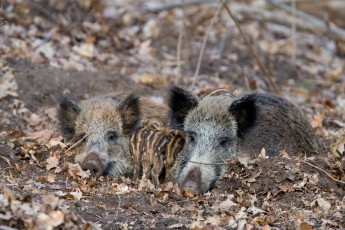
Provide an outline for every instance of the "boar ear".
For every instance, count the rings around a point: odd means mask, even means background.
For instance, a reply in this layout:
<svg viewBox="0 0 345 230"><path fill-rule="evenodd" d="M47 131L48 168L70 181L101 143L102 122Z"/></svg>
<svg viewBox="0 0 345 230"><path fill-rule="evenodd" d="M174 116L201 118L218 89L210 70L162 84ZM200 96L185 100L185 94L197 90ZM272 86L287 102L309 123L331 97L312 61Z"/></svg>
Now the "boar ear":
<svg viewBox="0 0 345 230"><path fill-rule="evenodd" d="M124 135L128 135L135 131L139 125L141 118L139 97L136 96L132 94L131 94L125 98L120 104L119 106L119 110L121 115L123 124L122 125Z"/></svg>
<svg viewBox="0 0 345 230"><path fill-rule="evenodd" d="M178 129L182 129L185 118L188 114L191 109L195 108L198 104L198 98L191 93L190 92L178 87L175 86L170 89L170 96L169 101L171 126L174 128Z"/></svg>
<svg viewBox="0 0 345 230"><path fill-rule="evenodd" d="M242 137L247 130L254 125L256 118L257 111L255 101L256 103L256 98L255 94L251 94L239 98L232 103L229 108L229 112L235 117L237 123L238 131L238 137Z"/></svg>
<svg viewBox="0 0 345 230"><path fill-rule="evenodd" d="M60 106L58 110L58 117L60 124L60 130L62 133L63 137L67 139L70 139L74 136L75 132L75 121L81 110L77 103L66 98L62 98L60 102Z"/></svg>

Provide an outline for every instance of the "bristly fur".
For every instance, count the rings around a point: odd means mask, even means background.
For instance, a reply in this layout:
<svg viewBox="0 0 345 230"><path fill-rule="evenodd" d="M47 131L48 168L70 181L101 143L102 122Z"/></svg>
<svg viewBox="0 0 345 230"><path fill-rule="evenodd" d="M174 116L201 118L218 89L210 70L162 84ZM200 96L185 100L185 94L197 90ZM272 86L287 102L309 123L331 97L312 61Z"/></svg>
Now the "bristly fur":
<svg viewBox="0 0 345 230"><path fill-rule="evenodd" d="M74 136L75 132L75 121L77 117L81 110L77 103L74 102L67 99L67 98L63 97L60 101L60 106L58 112L58 118L60 122L60 130L62 133L64 138L68 139L68 140L72 138Z"/></svg>
<svg viewBox="0 0 345 230"><path fill-rule="evenodd" d="M170 111L170 122L172 127L176 129L183 129L183 125L185 117L187 116L190 110L198 106L198 98L189 92L181 88L175 86L170 89L169 106L171 110Z"/></svg>
<svg viewBox="0 0 345 230"><path fill-rule="evenodd" d="M121 115L123 123L122 128L123 128L123 132L125 135L129 135L135 131L138 127L140 123L141 117L140 106L139 97L132 94L131 93L128 97L123 100L119 106L119 111L121 111Z"/></svg>
<svg viewBox="0 0 345 230"><path fill-rule="evenodd" d="M257 111L255 101L256 103L256 97L258 97L254 94L252 94L241 97L233 102L229 108L229 112L235 117L237 123L238 131L237 133L238 137L242 138L243 136L249 128L253 126L257 118Z"/></svg>

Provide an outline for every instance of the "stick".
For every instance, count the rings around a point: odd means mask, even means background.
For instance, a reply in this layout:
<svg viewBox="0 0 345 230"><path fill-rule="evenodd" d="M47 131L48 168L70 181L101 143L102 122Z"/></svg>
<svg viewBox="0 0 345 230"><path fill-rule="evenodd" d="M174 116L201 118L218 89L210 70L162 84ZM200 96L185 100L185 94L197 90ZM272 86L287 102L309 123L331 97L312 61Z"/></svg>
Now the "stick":
<svg viewBox="0 0 345 230"><path fill-rule="evenodd" d="M204 54L205 48L209 33L215 22L219 14L223 4L223 1L218 7L216 12L211 21L211 23L208 28L205 34L202 45L199 55L197 65L193 79L192 86L193 87L194 87L196 83L197 77L199 75L199 71L201 66L202 59Z"/></svg>
<svg viewBox="0 0 345 230"><path fill-rule="evenodd" d="M87 134L83 136L83 137L74 144L67 149L64 153L65 154L75 147L76 146L80 144L84 139L90 135L92 134L90 133Z"/></svg>
<svg viewBox="0 0 345 230"><path fill-rule="evenodd" d="M345 184L345 181L342 181L337 179L333 177L328 173L324 170L308 162L301 160L301 162L310 166L321 171L326 174L329 178L339 183L344 184Z"/></svg>
<svg viewBox="0 0 345 230"><path fill-rule="evenodd" d="M328 23L320 19L305 12L295 9L292 8L286 4L278 0L268 0L268 1L271 5L279 8L287 12L288 13L294 13L303 20L311 24L314 30L313 32L317 33L321 33L321 35L327 36L326 33L330 37L335 39L337 36L338 40L345 41L345 30L340 28L335 25L334 24L331 28Z"/></svg>
<svg viewBox="0 0 345 230"><path fill-rule="evenodd" d="M265 76L272 90L277 94L279 94L278 90L275 84L272 79L272 75L270 73L264 66L257 55L256 51L253 47L249 40L243 31L237 18L233 15L231 11L225 2L223 0L223 5L225 9L229 15L235 23L236 26L240 32L243 37L245 41L245 42L249 48L257 62L261 70Z"/></svg>
<svg viewBox="0 0 345 230"><path fill-rule="evenodd" d="M226 166L224 165L229 165L229 163L205 163L201 162L189 161L192 163L206 165L223 165Z"/></svg>
<svg viewBox="0 0 345 230"><path fill-rule="evenodd" d="M175 85L179 85L178 84L181 80L181 52L182 36L182 30L180 30L179 33L177 48L176 58L177 60L177 65L178 71L177 76L175 81Z"/></svg>
<svg viewBox="0 0 345 230"><path fill-rule="evenodd" d="M248 5L235 3L231 3L227 5L229 5L233 13L237 15L239 14L246 18L263 22L270 22L287 26L290 27L294 20L296 24L296 29L309 32L314 33L339 41L345 42L345 30L333 24L332 27L328 27L326 23L319 19L301 11L297 11L297 17L301 13L304 15L308 15L308 17L301 19L299 18L294 18L288 15L282 16L268 10L259 7L255 7ZM149 12L158 12L175 8L180 7L182 5L181 1L177 1L172 4L157 4L150 6L146 7ZM210 6L214 7L215 5L213 0L185 0L183 5L207 4ZM297 0L300 1L315 1L313 0ZM319 23L313 23L316 19Z"/></svg>
<svg viewBox="0 0 345 230"><path fill-rule="evenodd" d="M292 48L292 62L295 66L296 64L296 20L293 20L292 23L291 28L292 34L291 32ZM292 14L293 18L296 18L296 0L292 0L291 2L291 6L293 10Z"/></svg>
<svg viewBox="0 0 345 230"><path fill-rule="evenodd" d="M117 220L118 216L121 203L121 198L119 194L117 194L119 201L118 200L118 205L116 213L115 220Z"/></svg>
<svg viewBox="0 0 345 230"><path fill-rule="evenodd" d="M32 1L28 1L28 6L31 7L31 8L36 10L43 14L46 18L52 22L56 22L53 12L50 11L44 7L40 4L36 2Z"/></svg>

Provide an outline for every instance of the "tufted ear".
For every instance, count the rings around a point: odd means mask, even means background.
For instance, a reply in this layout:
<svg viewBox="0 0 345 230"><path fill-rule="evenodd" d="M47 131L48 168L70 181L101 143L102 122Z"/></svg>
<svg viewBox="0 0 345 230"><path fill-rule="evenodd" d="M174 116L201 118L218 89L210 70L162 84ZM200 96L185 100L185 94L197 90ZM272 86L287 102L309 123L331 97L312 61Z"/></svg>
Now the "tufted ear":
<svg viewBox="0 0 345 230"><path fill-rule="evenodd" d="M172 127L178 129L183 129L184 122L185 118L188 114L193 108L197 107L198 103L198 98L190 92L178 87L175 86L170 89L169 105L170 109L170 122Z"/></svg>
<svg viewBox="0 0 345 230"><path fill-rule="evenodd" d="M238 137L242 137L245 132L251 127L253 126L256 120L257 116L257 110L255 102L256 102L256 95L254 94L251 94L240 97L238 100L237 98L229 107L229 111L235 118L237 123L238 129Z"/></svg>
<svg viewBox="0 0 345 230"><path fill-rule="evenodd" d="M120 103L118 108L122 118L122 124L123 132L125 135L129 135L135 131L139 126L141 119L140 104L139 97L136 96L132 94L128 96Z"/></svg>
<svg viewBox="0 0 345 230"><path fill-rule="evenodd" d="M60 105L58 111L58 116L60 128L60 130L62 133L63 137L67 139L68 140L72 138L74 136L75 132L75 121L81 110L78 104L75 102L66 98L62 98L60 102Z"/></svg>

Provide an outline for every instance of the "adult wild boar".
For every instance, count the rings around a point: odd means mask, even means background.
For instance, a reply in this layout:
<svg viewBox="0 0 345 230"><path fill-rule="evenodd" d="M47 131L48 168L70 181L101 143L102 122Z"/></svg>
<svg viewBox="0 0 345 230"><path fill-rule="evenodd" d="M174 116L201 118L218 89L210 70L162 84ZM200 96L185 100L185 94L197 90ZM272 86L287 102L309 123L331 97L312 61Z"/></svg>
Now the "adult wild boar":
<svg viewBox="0 0 345 230"><path fill-rule="evenodd" d="M247 156L257 155L263 147L269 156L278 155L280 150L284 150L291 154L301 153L312 154L319 152L319 142L310 125L299 109L287 100L271 94L252 93L236 97L231 95L209 95L200 99L184 89L173 87L169 99L171 126L177 129L183 129L186 133L186 142L174 165L171 178L174 182L178 182L182 188L188 188L197 193L204 193L211 189L228 168L221 164L232 157L240 155Z"/></svg>
<svg viewBox="0 0 345 230"><path fill-rule="evenodd" d="M86 136L83 142L74 148L75 155L74 159L76 163L79 163L84 170L90 170L91 176L104 176L108 175L117 176L132 176L133 172L133 161L129 146L131 134L141 126L142 120L149 119L158 119L166 122L167 112L167 108L143 98L139 98L133 95L125 96L121 94L116 96L101 96L82 101L79 103L66 99L61 100L59 111L60 129L65 140L69 141L73 143L81 139Z"/></svg>

